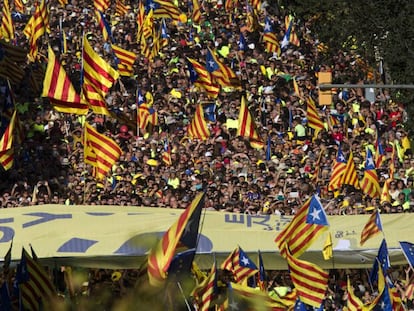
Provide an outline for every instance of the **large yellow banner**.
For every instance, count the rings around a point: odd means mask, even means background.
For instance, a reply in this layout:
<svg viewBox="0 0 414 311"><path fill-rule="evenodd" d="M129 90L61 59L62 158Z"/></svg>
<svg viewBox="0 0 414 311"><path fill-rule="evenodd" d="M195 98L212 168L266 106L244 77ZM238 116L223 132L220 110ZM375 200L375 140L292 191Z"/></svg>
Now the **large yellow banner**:
<svg viewBox="0 0 414 311"><path fill-rule="evenodd" d="M74 206L46 205L11 209L3 209L0 218L0 258L4 257L13 238L12 260L20 260L22 247L28 249L30 243L43 263L50 264L115 268L139 267L149 249L177 218L183 210L159 208L108 206ZM252 215L207 211L202 216L200 227L201 235L198 246L196 260L202 268L210 268L214 258L220 263L238 244L252 259L257 260L257 252L261 250L266 269L286 269L286 262L279 255L274 239L283 227L289 222L291 218L272 215ZM371 267L383 237L386 237L392 265L407 263L399 247L398 241L414 242L414 217L410 214L381 215L384 233L369 240L362 248L359 244L361 231L370 215L336 216L328 217L333 244L333 258L325 261L322 255L322 248L328 233L322 235L301 258L316 263L324 268Z"/></svg>

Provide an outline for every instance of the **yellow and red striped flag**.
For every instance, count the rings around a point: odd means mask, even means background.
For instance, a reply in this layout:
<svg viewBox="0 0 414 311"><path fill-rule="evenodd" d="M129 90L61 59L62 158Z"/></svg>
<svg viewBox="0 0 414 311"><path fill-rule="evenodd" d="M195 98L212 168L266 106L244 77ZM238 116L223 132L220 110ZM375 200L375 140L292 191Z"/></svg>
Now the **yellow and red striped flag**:
<svg viewBox="0 0 414 311"><path fill-rule="evenodd" d="M328 286L329 274L316 265L312 263L298 259L293 256L287 251L287 260L291 279L299 297L302 302L311 306L318 308L320 307L325 297Z"/></svg>
<svg viewBox="0 0 414 311"><path fill-rule="evenodd" d="M120 0L116 0L116 14L123 16L127 14L129 9L127 5L125 5L124 1Z"/></svg>
<svg viewBox="0 0 414 311"><path fill-rule="evenodd" d="M338 189L342 186L342 177L345 172L347 162L346 161L344 154L343 154L341 146L338 147L337 155L336 159L335 159L331 174L330 179L328 186L328 190L330 191L334 191Z"/></svg>
<svg viewBox="0 0 414 311"><path fill-rule="evenodd" d="M194 139L206 140L206 139L210 137L210 131L208 128L207 123L205 120L204 116L204 112L202 104L198 104L196 108L195 114L193 119L189 125L187 130L188 134L188 136Z"/></svg>
<svg viewBox="0 0 414 311"><path fill-rule="evenodd" d="M58 0L59 4L63 6L63 7L68 4L68 0Z"/></svg>
<svg viewBox="0 0 414 311"><path fill-rule="evenodd" d="M30 61L34 62L37 56L37 42L40 37L46 32L50 32L49 18L49 14L45 0L43 0L38 4L36 5L35 12L31 17L28 22L23 32L29 40L29 45L30 47L28 57Z"/></svg>
<svg viewBox="0 0 414 311"><path fill-rule="evenodd" d="M276 35L273 31L273 28L271 20L266 16L262 40L265 44L265 48L268 52L272 53L276 53L279 57L281 53L281 51L280 45Z"/></svg>
<svg viewBox="0 0 414 311"><path fill-rule="evenodd" d="M137 31L136 42L140 42L142 34L142 29L144 24L145 18L145 7L143 3L143 1L139 1L138 8L136 23L137 23Z"/></svg>
<svg viewBox="0 0 414 311"><path fill-rule="evenodd" d="M348 275L347 284L347 306L349 311L362 311L364 305L362 301L355 295L353 286L352 286Z"/></svg>
<svg viewBox="0 0 414 311"><path fill-rule="evenodd" d="M316 137L319 132L320 131L324 129L324 125L322 120L318 113L314 100L310 97L308 97L307 100L307 107L306 114L308 122L308 126L314 129L315 131L314 137Z"/></svg>
<svg viewBox="0 0 414 311"><path fill-rule="evenodd" d="M245 137L249 139L251 147L258 149L262 148L266 145L263 140L259 135L253 118L248 108L244 95L241 100L241 105L238 120L237 136Z"/></svg>
<svg viewBox="0 0 414 311"><path fill-rule="evenodd" d="M209 276L204 279L199 285L194 288L192 295L195 299L196 303L199 307L198 311L208 311L212 305L214 300L217 293L217 275L216 262L214 262L210 272Z"/></svg>
<svg viewBox="0 0 414 311"><path fill-rule="evenodd" d="M317 195L314 195L308 199L296 213L290 222L278 235L275 240L276 244L280 251L281 256L286 257L288 249L291 256L298 257L306 251L310 246L320 235L323 232L327 229L329 225L327 219L324 209Z"/></svg>
<svg viewBox="0 0 414 311"><path fill-rule="evenodd" d="M5 170L9 170L13 165L14 160L13 139L13 135L15 126L16 118L16 112L15 110L10 120L10 122L0 140L0 163L3 167Z"/></svg>
<svg viewBox="0 0 414 311"><path fill-rule="evenodd" d="M84 159L85 163L92 165L95 169L95 177L98 179L103 179L111 171L112 167L118 160L122 153L121 149L115 141L105 135L100 133L88 123L86 121L84 129Z"/></svg>
<svg viewBox="0 0 414 311"><path fill-rule="evenodd" d="M200 6L198 0L192 0L192 13L191 18L192 16L192 22L197 25L200 24L201 18L201 13Z"/></svg>
<svg viewBox="0 0 414 311"><path fill-rule="evenodd" d="M8 42L9 41L14 39L15 38L14 31L14 26L13 24L11 12L9 4L9 0L4 0L2 12L2 16L0 32L0 38L1 38Z"/></svg>
<svg viewBox="0 0 414 311"><path fill-rule="evenodd" d="M215 52L208 48L206 60L206 67L218 84L224 87L229 87L240 88L241 86L240 81L232 69L221 61L217 56Z"/></svg>
<svg viewBox="0 0 414 311"><path fill-rule="evenodd" d="M187 249L195 249L199 230L199 224L201 213L204 203L204 193L199 193L179 217L175 223L165 232L161 240L150 251L148 255L147 270L149 280L149 284L155 287L160 287L164 285L171 262L175 255L180 251Z"/></svg>
<svg viewBox="0 0 414 311"><path fill-rule="evenodd" d="M52 309L53 301L57 300L57 293L49 276L42 266L38 263L23 249L20 264L17 270L16 276L19 281L19 286L21 298L21 303L25 310L39 310L40 305L45 309Z"/></svg>
<svg viewBox="0 0 414 311"><path fill-rule="evenodd" d="M137 56L136 54L130 51L123 49L116 45L112 44L112 50L114 53L116 57L116 62L118 71L121 76L132 76L134 72L133 70L133 66Z"/></svg>
<svg viewBox="0 0 414 311"><path fill-rule="evenodd" d="M352 186L356 189L360 189L360 186L356 169L353 157L353 154L351 150L349 156L346 166L344 173L343 173L341 181L342 185L348 185Z"/></svg>
<svg viewBox="0 0 414 311"><path fill-rule="evenodd" d="M366 159L365 163L364 174L360 184L362 192L372 198L379 198L381 194L381 189L379 183L378 176L376 170L373 156L370 148L366 148Z"/></svg>
<svg viewBox="0 0 414 311"><path fill-rule="evenodd" d="M111 43L113 40L111 28L107 21L106 22L105 16L102 11L95 11L96 18L103 37L104 41L108 41L108 39Z"/></svg>
<svg viewBox="0 0 414 311"><path fill-rule="evenodd" d="M22 1L23 0L14 0L14 6L16 11L20 13L25 13L25 9L23 4Z"/></svg>
<svg viewBox="0 0 414 311"><path fill-rule="evenodd" d="M380 216L378 209L376 209L371 215L368 220L361 233L361 238L360 243L361 247L367 240L376 235L380 232L382 232L382 226Z"/></svg>
<svg viewBox="0 0 414 311"><path fill-rule="evenodd" d="M161 18L169 18L175 21L180 21L180 16L182 13L175 3L171 0L149 0L149 5L153 10L154 11L153 16L158 19Z"/></svg>
<svg viewBox="0 0 414 311"><path fill-rule="evenodd" d="M233 275L236 282L239 283L254 275L258 272L257 266L255 264L247 255L239 245L237 248L232 251L229 255L223 262L220 269L230 271Z"/></svg>
<svg viewBox="0 0 414 311"><path fill-rule="evenodd" d="M113 68L100 56L95 52L86 37L84 38L83 61L84 64L83 69L83 83L82 88L84 96L93 111L98 114L110 115L105 102L104 98L114 83L119 78L119 73Z"/></svg>
<svg viewBox="0 0 414 311"><path fill-rule="evenodd" d="M169 145L169 140L166 138L164 141L164 146L162 156L162 160L165 165L170 166L172 165L171 152L170 143Z"/></svg>
<svg viewBox="0 0 414 311"><path fill-rule="evenodd" d="M110 4L110 0L93 0L93 3L96 10L103 12L109 8Z"/></svg>
<svg viewBox="0 0 414 311"><path fill-rule="evenodd" d="M48 47L48 63L44 80L43 81L43 88L42 97L48 97L55 110L64 113L71 113L83 115L87 113L89 109L88 103L82 102L81 97L76 91L71 82L67 74L59 62L50 46Z"/></svg>
<svg viewBox="0 0 414 311"><path fill-rule="evenodd" d="M190 80L195 86L200 88L206 91L207 96L211 98L217 98L220 91L220 87L213 82L211 74L204 66L194 59L190 58L187 58L188 62L188 68L190 72Z"/></svg>

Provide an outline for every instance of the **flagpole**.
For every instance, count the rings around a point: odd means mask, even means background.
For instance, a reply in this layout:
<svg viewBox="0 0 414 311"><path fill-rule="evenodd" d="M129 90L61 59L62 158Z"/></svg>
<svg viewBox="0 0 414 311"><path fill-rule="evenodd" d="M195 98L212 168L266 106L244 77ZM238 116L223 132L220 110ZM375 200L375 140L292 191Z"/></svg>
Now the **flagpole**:
<svg viewBox="0 0 414 311"><path fill-rule="evenodd" d="M177 287L179 288L180 292L183 297L185 303L188 311L192 311L188 301L187 298L186 298L181 285L180 282L177 282Z"/></svg>
<svg viewBox="0 0 414 311"><path fill-rule="evenodd" d="M136 104L137 120L137 139L136 141L138 142L138 139L140 135L139 122L139 105L138 98L139 88L138 81L137 81L136 98ZM138 143L136 144L138 145Z"/></svg>

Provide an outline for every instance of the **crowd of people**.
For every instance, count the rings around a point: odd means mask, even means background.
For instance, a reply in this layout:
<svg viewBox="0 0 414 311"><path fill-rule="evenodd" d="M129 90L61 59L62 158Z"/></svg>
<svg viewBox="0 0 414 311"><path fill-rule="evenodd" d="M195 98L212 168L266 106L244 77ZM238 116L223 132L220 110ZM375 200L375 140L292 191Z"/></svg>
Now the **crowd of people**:
<svg viewBox="0 0 414 311"><path fill-rule="evenodd" d="M192 23L187 3L179 3L188 20L167 22L168 44L151 60L141 54L141 45L136 42L138 1L130 0L127 14L117 14L114 3L104 14L112 29L113 43L137 54L133 76L120 78L105 99L112 117L90 113L84 116L59 113L25 81L12 85L15 108L23 128L23 139L15 144L14 165L10 170L0 172L0 208L12 208L46 204L141 206L185 208L200 190L207 192L205 208L216 211L257 214L293 215L306 199L318 190L328 215L366 214L377 208L383 213L414 212L414 161L408 133L404 127L407 117L405 107L383 89L377 89L373 99L361 89L333 89L331 105L318 105L318 72L331 72L333 82L357 84L376 78L376 74L355 51L328 51L309 28L311 21L294 18L295 30L300 40L300 46L290 44L279 53L266 51L263 41L265 15L269 18L278 40L282 41L285 31L285 18L290 12L264 2L253 26L248 24L248 3L237 2L230 15L220 0L203 1L201 5L202 18L199 24ZM56 1L50 1L50 33L39 41L38 65L44 69L47 63L47 48L49 43L69 75L76 89L80 90L82 37L86 33L93 48L111 64L115 63L109 44L103 39L91 1L73 0L63 6ZM368 147L375 155L379 142L383 146L384 160L377 170L380 187L389 181L389 190L380 197L371 198L355 187L345 185L333 190L328 187L339 146L347 158L352 150L358 175L362 179ZM234 71L240 81L241 88L222 88L217 98L211 98L189 81L187 56L206 64L207 47L215 49L220 59ZM85 164L82 134L86 120L99 131L114 139L122 148L122 155L104 180L93 179L91 165ZM251 148L248 138L236 135L241 97L245 97L264 147L260 149ZM205 140L192 139L187 132L198 103L215 105L215 120L207 122L211 135ZM158 124L142 129L137 128L137 90L152 97L154 110L158 113ZM33 1L27 1L25 14L13 14L16 37L13 44L28 48L28 42L22 31L34 9ZM325 127L317 133L309 125L307 107L309 98L315 101L319 116ZM167 141L171 154L171 165L162 161L162 154ZM1 82L0 103L6 102L6 79ZM239 44L241 32L246 40L247 50L240 51ZM344 299L340 292L333 289L336 304ZM66 51L62 52L61 32L66 34ZM370 292L366 281L360 293Z"/></svg>

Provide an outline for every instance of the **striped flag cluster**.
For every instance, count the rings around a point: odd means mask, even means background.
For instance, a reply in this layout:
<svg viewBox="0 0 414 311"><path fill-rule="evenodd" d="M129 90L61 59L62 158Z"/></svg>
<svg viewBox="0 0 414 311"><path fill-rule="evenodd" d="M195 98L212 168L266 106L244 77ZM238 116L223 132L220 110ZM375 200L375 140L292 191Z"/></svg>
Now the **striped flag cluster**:
<svg viewBox="0 0 414 311"><path fill-rule="evenodd" d="M13 24L11 12L9 4L9 0L4 0L2 12L2 17L0 31L0 38L5 39L3 40L9 41L13 40L15 38L14 31L14 26Z"/></svg>
<svg viewBox="0 0 414 311"><path fill-rule="evenodd" d="M209 98L217 98L220 91L220 87L213 81L211 73L201 64L196 60L191 58L187 58L188 62L187 63L190 74L190 81L197 87L205 91Z"/></svg>
<svg viewBox="0 0 414 311"><path fill-rule="evenodd" d="M204 112L202 104L198 104L196 108L195 114L193 119L189 125L187 130L188 134L188 136L194 139L206 140L206 139L210 137L210 131L208 128L207 123L204 117Z"/></svg>
<svg viewBox="0 0 414 311"><path fill-rule="evenodd" d="M106 115L110 115L104 98L109 91L113 84L119 78L119 73L113 68L100 56L95 52L86 37L84 38L83 61L84 64L83 69L83 83L82 85L83 95L89 104L94 113Z"/></svg>
<svg viewBox="0 0 414 311"><path fill-rule="evenodd" d="M249 110L244 95L241 99L240 113L239 111L238 121L237 136L245 137L249 140L251 147L258 149L264 148L265 144L262 138L259 136L254 119Z"/></svg>
<svg viewBox="0 0 414 311"><path fill-rule="evenodd" d="M56 57L51 47L49 45L48 52L48 63L44 80L43 81L43 88L42 97L48 97L55 110L64 113L71 113L83 115L87 113L89 109L89 105L81 100L81 96L77 93L67 74Z"/></svg>
<svg viewBox="0 0 414 311"><path fill-rule="evenodd" d="M179 217L175 223L165 232L161 240L149 252L147 263L147 272L150 286L161 288L164 285L167 278L167 273L174 256L180 251L187 249L195 249L198 235L198 231L201 213L204 203L204 193L199 193Z"/></svg>
<svg viewBox="0 0 414 311"><path fill-rule="evenodd" d="M49 14L46 2L46 0L41 0L36 6L34 13L29 20L23 32L28 39L29 39L29 43L30 47L28 56L30 61L34 62L37 56L37 42L40 37L46 32L50 32L49 18Z"/></svg>
<svg viewBox="0 0 414 311"><path fill-rule="evenodd" d="M171 154L171 150L170 145L168 139L165 139L164 144L164 148L162 155L162 160L167 166L171 166L172 164Z"/></svg>
<svg viewBox="0 0 414 311"><path fill-rule="evenodd" d="M367 147L364 174L360 184L362 192L366 195L372 198L379 198L381 194L381 191L373 157L371 150Z"/></svg>
<svg viewBox="0 0 414 311"><path fill-rule="evenodd" d="M0 41L0 50L2 50L2 56L0 59L0 77L5 79L9 79L11 83L15 84L19 84L25 76L24 64L25 66L27 59L27 50L18 46L15 46L5 41Z"/></svg>
<svg viewBox="0 0 414 311"><path fill-rule="evenodd" d="M32 310L32 311L52 309L51 307L57 295L55 289L49 276L42 266L37 262L23 249L20 263L17 270L16 277L19 287L21 298L21 303L25 311L26 310Z"/></svg>
<svg viewBox="0 0 414 311"><path fill-rule="evenodd" d="M84 159L85 163L92 165L94 169L94 174L95 178L99 179L103 179L112 169L113 165L117 162L119 158L122 153L121 149L115 141L108 137L100 133L88 123L85 123L84 132Z"/></svg>
<svg viewBox="0 0 414 311"><path fill-rule="evenodd" d="M270 20L266 15L265 22L263 36L263 40L265 44L265 48L268 52L275 53L280 56L281 52L281 51L278 39L276 35L273 31L273 28Z"/></svg>
<svg viewBox="0 0 414 311"><path fill-rule="evenodd" d="M222 262L221 269L230 271L233 275L236 282L241 282L250 277L255 275L258 271L257 267L251 259L247 255L239 245L233 252L229 254L229 256Z"/></svg>

